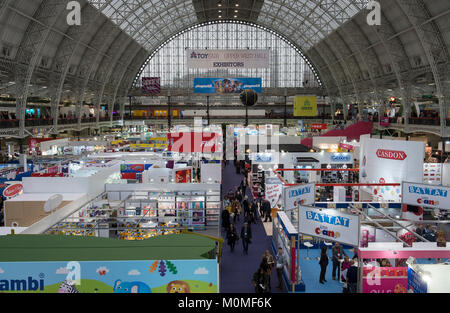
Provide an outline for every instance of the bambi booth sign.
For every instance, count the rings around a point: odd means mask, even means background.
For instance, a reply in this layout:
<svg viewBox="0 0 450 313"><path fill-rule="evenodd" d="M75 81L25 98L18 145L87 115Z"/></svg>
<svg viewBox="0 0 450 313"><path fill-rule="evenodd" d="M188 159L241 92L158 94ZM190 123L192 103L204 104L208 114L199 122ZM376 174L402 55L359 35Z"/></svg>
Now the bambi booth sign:
<svg viewBox="0 0 450 313"><path fill-rule="evenodd" d="M360 220L358 215L346 214L334 209L322 209L305 206L299 206L299 233L329 240L339 242L353 246L358 246L359 240L359 236Z"/></svg>

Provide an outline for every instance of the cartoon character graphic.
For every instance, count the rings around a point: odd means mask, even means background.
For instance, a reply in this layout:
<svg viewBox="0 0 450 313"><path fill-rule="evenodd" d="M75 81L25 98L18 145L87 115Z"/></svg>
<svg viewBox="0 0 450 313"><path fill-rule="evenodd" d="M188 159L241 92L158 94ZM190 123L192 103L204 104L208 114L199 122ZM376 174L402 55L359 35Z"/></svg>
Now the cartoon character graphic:
<svg viewBox="0 0 450 313"><path fill-rule="evenodd" d="M152 293L151 288L146 284L145 283L136 281L132 282L122 282L121 280L117 280L114 284L114 293Z"/></svg>
<svg viewBox="0 0 450 313"><path fill-rule="evenodd" d="M399 284L398 284L395 286L394 293L407 293L407 289L403 286Z"/></svg>
<svg viewBox="0 0 450 313"><path fill-rule="evenodd" d="M183 281L171 281L167 286L167 293L190 293L190 288L189 284Z"/></svg>
<svg viewBox="0 0 450 313"><path fill-rule="evenodd" d="M63 281L65 282L62 282L58 290L58 293L79 293L78 289L74 286L69 283L68 281Z"/></svg>

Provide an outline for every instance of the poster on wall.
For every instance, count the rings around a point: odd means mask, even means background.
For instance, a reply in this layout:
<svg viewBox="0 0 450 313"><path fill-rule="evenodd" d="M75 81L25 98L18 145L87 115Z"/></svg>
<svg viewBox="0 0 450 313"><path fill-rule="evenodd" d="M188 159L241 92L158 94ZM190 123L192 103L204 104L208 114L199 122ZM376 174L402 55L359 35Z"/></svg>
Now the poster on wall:
<svg viewBox="0 0 450 313"><path fill-rule="evenodd" d="M406 182L402 182L402 200L403 204L439 209L450 209L450 187L431 185Z"/></svg>
<svg viewBox="0 0 450 313"><path fill-rule="evenodd" d="M407 267L381 267L365 266L363 269L363 280L362 289L363 293L407 293L408 284Z"/></svg>
<svg viewBox="0 0 450 313"><path fill-rule="evenodd" d="M423 280L419 274L415 272L412 268L408 267L408 278L407 283L408 293L428 293L428 286L427 282Z"/></svg>
<svg viewBox="0 0 450 313"><path fill-rule="evenodd" d="M159 260L137 261L92 261L70 262L1 262L0 292L39 293L176 293L218 293L217 262L214 258L213 260Z"/></svg>
<svg viewBox="0 0 450 313"><path fill-rule="evenodd" d="M196 50L186 49L187 67L190 69L195 69L199 68L208 69L227 69L246 68L246 69L253 68L270 68L270 49L259 49L223 50L212 50L208 49L204 50L198 49Z"/></svg>
<svg viewBox="0 0 450 313"><path fill-rule="evenodd" d="M161 91L160 78L158 77L142 77L142 93L145 94L159 94Z"/></svg>
<svg viewBox="0 0 450 313"><path fill-rule="evenodd" d="M315 203L315 184L304 184L300 185L291 187L285 187L283 191L284 193L284 208L286 211L290 210L294 210L300 205L311 205Z"/></svg>
<svg viewBox="0 0 450 313"><path fill-rule="evenodd" d="M334 241L353 246L358 246L359 242L359 238L360 220L359 215L346 214L334 209L322 209L305 206L299 206L299 233Z"/></svg>
<svg viewBox="0 0 450 313"><path fill-rule="evenodd" d="M360 183L396 183L400 184L404 181L417 182L422 182L423 178L423 167L425 148L423 142L375 139L371 138L361 137L360 160ZM372 193L374 197L381 201L401 202L401 186L377 186L372 188Z"/></svg>
<svg viewBox="0 0 450 313"><path fill-rule="evenodd" d="M240 94L244 90L251 89L258 93L262 93L262 78L194 78L194 93L209 94Z"/></svg>
<svg viewBox="0 0 450 313"><path fill-rule="evenodd" d="M185 168L181 169L176 169L174 170L176 179L176 183L190 183L192 178L192 168Z"/></svg>
<svg viewBox="0 0 450 313"><path fill-rule="evenodd" d="M309 116L317 116L317 96L297 96L295 97L294 98L294 116L296 117Z"/></svg>

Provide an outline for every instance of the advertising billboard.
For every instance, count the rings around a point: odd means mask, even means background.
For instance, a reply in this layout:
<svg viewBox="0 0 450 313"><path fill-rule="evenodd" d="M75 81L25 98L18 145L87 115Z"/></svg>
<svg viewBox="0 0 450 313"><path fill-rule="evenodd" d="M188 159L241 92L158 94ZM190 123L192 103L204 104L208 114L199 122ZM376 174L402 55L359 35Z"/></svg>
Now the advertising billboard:
<svg viewBox="0 0 450 313"><path fill-rule="evenodd" d="M408 284L407 267L381 267L365 266L363 269L363 280L362 289L363 293L407 293Z"/></svg>
<svg viewBox="0 0 450 313"><path fill-rule="evenodd" d="M294 116L296 117L309 116L317 116L317 96L297 96L295 97L294 98Z"/></svg>
<svg viewBox="0 0 450 313"><path fill-rule="evenodd" d="M192 168L185 168L181 169L176 169L174 170L176 179L176 183L190 183L192 178Z"/></svg>
<svg viewBox="0 0 450 313"><path fill-rule="evenodd" d="M300 205L310 205L315 203L315 184L305 184L291 187L284 187L284 206L285 210L292 210L296 209Z"/></svg>
<svg viewBox="0 0 450 313"><path fill-rule="evenodd" d="M251 89L258 93L262 93L262 78L194 78L194 93L199 94L240 94L243 90L247 90Z"/></svg>
<svg viewBox="0 0 450 313"><path fill-rule="evenodd" d="M161 91L160 78L158 77L142 77L142 93L145 94L159 94Z"/></svg>
<svg viewBox="0 0 450 313"><path fill-rule="evenodd" d="M359 215L346 214L334 209L323 209L305 206L299 206L299 233L334 241L353 246L358 246L359 242L359 234L360 220Z"/></svg>
<svg viewBox="0 0 450 313"><path fill-rule="evenodd" d="M218 293L218 267L217 260L212 260L154 260L132 261L114 261L46 262L1 262L0 292L31 293L176 293Z"/></svg>
<svg viewBox="0 0 450 313"><path fill-rule="evenodd" d="M202 50L203 49L194 50L186 49L187 67L190 69L195 69L199 68L208 69L237 69L260 68L270 68L270 50L266 49L264 50L251 50L247 49L243 50L212 50L208 49Z"/></svg>
<svg viewBox="0 0 450 313"><path fill-rule="evenodd" d="M424 207L439 209L450 209L450 187L431 185L414 183L402 182L402 202L405 204Z"/></svg>

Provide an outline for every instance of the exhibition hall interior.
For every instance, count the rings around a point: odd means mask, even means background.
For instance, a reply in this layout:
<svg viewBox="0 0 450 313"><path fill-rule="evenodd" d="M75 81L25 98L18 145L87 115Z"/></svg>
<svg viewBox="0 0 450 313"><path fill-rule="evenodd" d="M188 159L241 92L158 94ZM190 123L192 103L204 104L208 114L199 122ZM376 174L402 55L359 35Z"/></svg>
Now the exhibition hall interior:
<svg viewBox="0 0 450 313"><path fill-rule="evenodd" d="M287 294L450 293L450 51L450 0L51 0L0 0L0 293L124 293Z"/></svg>

